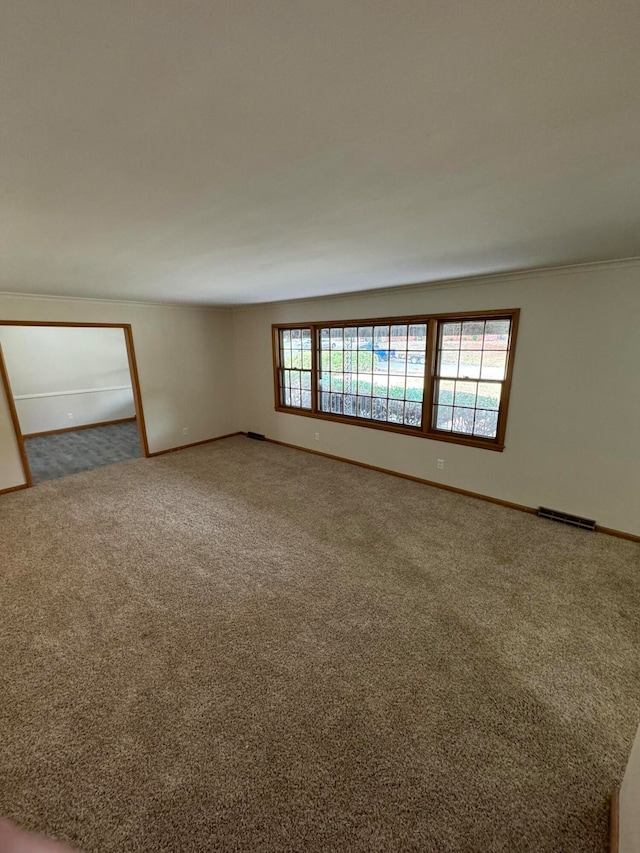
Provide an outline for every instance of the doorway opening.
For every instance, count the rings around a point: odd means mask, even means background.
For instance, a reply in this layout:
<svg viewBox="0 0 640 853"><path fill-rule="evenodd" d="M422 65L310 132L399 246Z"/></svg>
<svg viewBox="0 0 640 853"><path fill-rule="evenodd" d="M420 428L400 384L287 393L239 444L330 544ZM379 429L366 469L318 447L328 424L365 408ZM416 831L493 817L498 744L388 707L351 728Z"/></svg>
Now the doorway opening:
<svg viewBox="0 0 640 853"><path fill-rule="evenodd" d="M22 462L27 486L92 469L149 455L131 326L127 324L94 324L15 321L0 321L0 372Z"/></svg>

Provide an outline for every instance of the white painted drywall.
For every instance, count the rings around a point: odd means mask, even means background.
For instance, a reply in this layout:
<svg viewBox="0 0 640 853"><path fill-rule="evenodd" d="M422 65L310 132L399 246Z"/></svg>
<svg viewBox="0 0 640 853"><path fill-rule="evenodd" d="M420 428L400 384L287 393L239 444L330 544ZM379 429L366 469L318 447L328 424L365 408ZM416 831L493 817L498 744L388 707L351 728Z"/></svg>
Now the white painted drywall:
<svg viewBox="0 0 640 853"><path fill-rule="evenodd" d="M135 412L124 332L121 328L83 328L27 326L0 326L0 339L22 432L28 434L133 417Z"/></svg>
<svg viewBox="0 0 640 853"><path fill-rule="evenodd" d="M386 292L283 303L235 310L236 385L240 388L238 429L262 432L268 437L532 507L544 505L596 519L603 526L640 535L640 399L640 265L636 262L479 280L471 282L390 290ZM505 452L495 452L274 412L270 324L278 322L361 318L521 307L521 311ZM445 459L444 471L436 469L437 458Z"/></svg>
<svg viewBox="0 0 640 853"><path fill-rule="evenodd" d="M226 434L236 429L232 369L232 317L227 310L99 301L15 296L0 293L0 319L77 322L130 323L132 327L150 452L154 452ZM4 400L0 409L0 490L23 483L24 479ZM188 435L183 435L183 427L188 427Z"/></svg>
<svg viewBox="0 0 640 853"><path fill-rule="evenodd" d="M636 0L394 0L278 0L274 2L227 0L102 0L15 0L3 3L0 42L3 81L0 146L3 228L0 289L85 297L237 303L344 292L491 271L640 255L640 162L637 154L640 123L635 94L640 73L640 19Z"/></svg>
<svg viewBox="0 0 640 853"><path fill-rule="evenodd" d="M640 853L640 729L639 727L635 740L620 791L619 818L619 853Z"/></svg>
<svg viewBox="0 0 640 853"><path fill-rule="evenodd" d="M25 479L14 430L7 401L0 382L0 489L21 485L25 483Z"/></svg>

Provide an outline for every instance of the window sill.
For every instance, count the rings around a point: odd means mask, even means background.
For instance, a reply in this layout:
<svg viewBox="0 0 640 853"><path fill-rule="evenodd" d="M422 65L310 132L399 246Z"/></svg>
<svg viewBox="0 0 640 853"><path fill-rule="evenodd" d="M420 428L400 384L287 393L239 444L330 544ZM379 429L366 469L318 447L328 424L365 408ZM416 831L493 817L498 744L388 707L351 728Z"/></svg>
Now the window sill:
<svg viewBox="0 0 640 853"><path fill-rule="evenodd" d="M421 428L383 422L371 421L356 417L342 416L319 412L315 413L309 410L295 409L279 406L274 407L276 412L361 427L374 429L426 439L451 443L499 452L504 451L504 444L499 444L492 440L485 440L473 437L466 437L433 431L425 432Z"/></svg>

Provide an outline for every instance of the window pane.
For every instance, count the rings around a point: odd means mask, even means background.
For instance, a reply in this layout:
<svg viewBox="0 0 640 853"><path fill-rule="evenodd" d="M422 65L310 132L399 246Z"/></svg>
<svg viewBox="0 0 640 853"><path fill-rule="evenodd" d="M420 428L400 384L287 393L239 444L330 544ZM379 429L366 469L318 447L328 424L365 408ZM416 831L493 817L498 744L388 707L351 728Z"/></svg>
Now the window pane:
<svg viewBox="0 0 640 853"><path fill-rule="evenodd" d="M370 349L366 350L360 349L358 353L358 372L372 372L373 368L373 353Z"/></svg>
<svg viewBox="0 0 640 853"><path fill-rule="evenodd" d="M301 396L302 400L301 402L302 408L311 409L312 405L311 404L311 391L302 391Z"/></svg>
<svg viewBox="0 0 640 853"><path fill-rule="evenodd" d="M453 403L455 390L455 382L451 380L439 380L436 391L436 401L441 404L451 405Z"/></svg>
<svg viewBox="0 0 640 853"><path fill-rule="evenodd" d="M436 426L438 429L451 431L452 427L453 407L438 405L436 408Z"/></svg>
<svg viewBox="0 0 640 853"><path fill-rule="evenodd" d="M340 328L331 328L330 332L331 350L342 350L344 346L343 330Z"/></svg>
<svg viewBox="0 0 640 853"><path fill-rule="evenodd" d="M406 359L407 345L407 326L403 324L398 325L392 325L390 329L389 354L390 362L390 373L404 372Z"/></svg>
<svg viewBox="0 0 640 853"><path fill-rule="evenodd" d="M349 373L343 374L344 388L344 393L357 393L358 384L357 375Z"/></svg>
<svg viewBox="0 0 640 853"><path fill-rule="evenodd" d="M387 406L386 399L382 399L374 398L372 401L372 405L373 419L380 420L387 420Z"/></svg>
<svg viewBox="0 0 640 853"><path fill-rule="evenodd" d="M292 368L292 357L290 348L282 351L281 360L281 365L285 368Z"/></svg>
<svg viewBox="0 0 640 853"><path fill-rule="evenodd" d="M439 374L442 376L458 376L459 353L458 351L452 350L445 351L443 350L440 355Z"/></svg>
<svg viewBox="0 0 640 853"><path fill-rule="evenodd" d="M400 358L397 354L390 358L389 363L389 374L395 376L404 376L406 372L406 361L404 360L406 357L406 350L404 350ZM394 354L398 352L394 350Z"/></svg>
<svg viewBox="0 0 640 853"><path fill-rule="evenodd" d="M497 410L499 407L501 392L501 385L498 383L478 383L478 394L477 405L482 408L487 409L493 409Z"/></svg>
<svg viewBox="0 0 640 853"><path fill-rule="evenodd" d="M482 351L477 351L464 350L460 352L460 358L458 372L460 377L479 378L482 358Z"/></svg>
<svg viewBox="0 0 640 853"><path fill-rule="evenodd" d="M460 347L461 327L461 323L442 323L442 337L441 348L444 350L459 349Z"/></svg>
<svg viewBox="0 0 640 853"><path fill-rule="evenodd" d="M389 376L389 397L395 399L405 399L406 395L406 381L404 376Z"/></svg>
<svg viewBox="0 0 640 853"><path fill-rule="evenodd" d="M498 412L480 409L477 409L475 415L474 435L490 438L495 438L497 434L497 428Z"/></svg>
<svg viewBox="0 0 640 853"><path fill-rule="evenodd" d="M453 410L453 432L465 434L473 434L474 418L474 409L462 408L456 406Z"/></svg>
<svg viewBox="0 0 640 853"><path fill-rule="evenodd" d="M368 395L367 397L358 397L358 417L371 418L372 403L371 399Z"/></svg>
<svg viewBox="0 0 640 853"><path fill-rule="evenodd" d="M307 390L311 390L311 374L307 372L301 373L301 388Z"/></svg>
<svg viewBox="0 0 640 853"><path fill-rule="evenodd" d="M404 411L404 402L400 400L389 400L388 405L388 421L396 423L403 423Z"/></svg>
<svg viewBox="0 0 640 853"><path fill-rule="evenodd" d="M374 342L379 345L387 347L389 342L389 325L384 325L382 326L374 326Z"/></svg>
<svg viewBox="0 0 640 853"><path fill-rule="evenodd" d="M509 345L510 320L491 320L486 322L485 335L485 340L484 345L485 349L491 349L496 350L503 349L507 349Z"/></svg>
<svg viewBox="0 0 640 853"><path fill-rule="evenodd" d="M371 375L358 374L358 394L363 395L371 396L372 392L372 380Z"/></svg>
<svg viewBox="0 0 640 853"><path fill-rule="evenodd" d="M345 415L356 416L356 406L357 396L350 394L345 394L343 397L343 411Z"/></svg>
<svg viewBox="0 0 640 853"><path fill-rule="evenodd" d="M462 325L462 330L461 349L472 350L481 350L483 346L484 334L484 321L465 321Z"/></svg>
<svg viewBox="0 0 640 853"><path fill-rule="evenodd" d="M357 349L358 331L356 327L347 327L344 331L345 349Z"/></svg>
<svg viewBox="0 0 640 853"><path fill-rule="evenodd" d="M423 400L423 383L422 379L417 385L415 379L410 379L408 384L406 396L407 400L421 403Z"/></svg>
<svg viewBox="0 0 640 853"><path fill-rule="evenodd" d="M411 426L418 426L421 424L422 412L422 403L408 402L405 404L404 421L405 424Z"/></svg>
<svg viewBox="0 0 640 853"><path fill-rule="evenodd" d="M387 383L380 377L376 376L374 380L373 391L373 397L387 397L388 389Z"/></svg>
<svg viewBox="0 0 640 853"><path fill-rule="evenodd" d="M426 349L427 323L421 324L411 324L408 331L409 339L409 347L410 349L419 351L424 353Z"/></svg>
<svg viewBox="0 0 640 853"><path fill-rule="evenodd" d="M477 387L477 383L471 382L457 381L455 384L455 394L454 403L456 406L471 407L475 407L476 403Z"/></svg>
<svg viewBox="0 0 640 853"><path fill-rule="evenodd" d="M506 375L506 367L507 351L484 351L482 361L481 378L486 379L490 379L503 380Z"/></svg>
<svg viewBox="0 0 640 853"><path fill-rule="evenodd" d="M424 366L426 362L425 353L419 350L410 349L407 354L407 372L414 374L419 374L424 375Z"/></svg>

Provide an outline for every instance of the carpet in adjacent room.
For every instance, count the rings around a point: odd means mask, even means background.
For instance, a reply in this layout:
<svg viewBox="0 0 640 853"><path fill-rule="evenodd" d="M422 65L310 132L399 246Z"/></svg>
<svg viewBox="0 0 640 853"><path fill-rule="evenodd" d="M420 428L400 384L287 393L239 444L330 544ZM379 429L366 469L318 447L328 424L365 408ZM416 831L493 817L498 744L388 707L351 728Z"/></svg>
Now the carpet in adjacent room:
<svg viewBox="0 0 640 853"><path fill-rule="evenodd" d="M141 457L142 455L138 427L135 421L68 431L25 439L25 448L34 484Z"/></svg>

